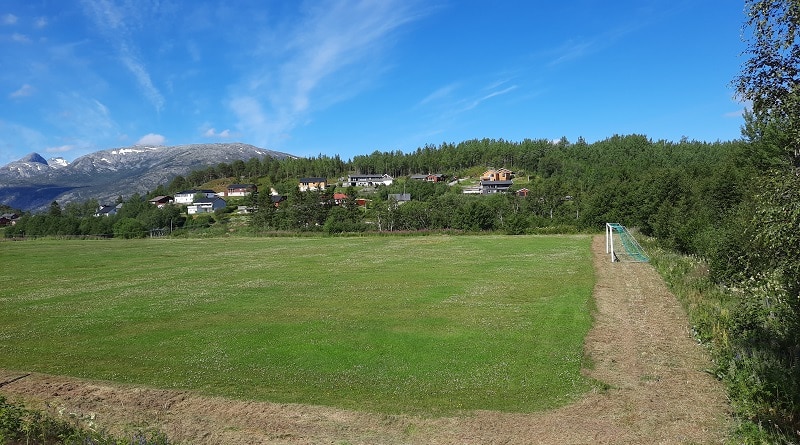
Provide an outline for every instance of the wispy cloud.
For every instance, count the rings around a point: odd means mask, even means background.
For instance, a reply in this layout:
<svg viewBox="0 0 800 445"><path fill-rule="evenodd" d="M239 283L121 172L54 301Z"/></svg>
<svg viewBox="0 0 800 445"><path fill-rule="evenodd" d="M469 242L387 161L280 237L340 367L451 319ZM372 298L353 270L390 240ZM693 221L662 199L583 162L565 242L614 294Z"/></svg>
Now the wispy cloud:
<svg viewBox="0 0 800 445"><path fill-rule="evenodd" d="M164 97L155 86L144 62L143 63L131 36L132 32L126 20L137 14L133 13L126 14L126 10L118 6L111 0L83 0L82 4L85 12L98 28L114 46L121 63L133 76L149 102L159 111L163 108L165 101Z"/></svg>
<svg viewBox="0 0 800 445"><path fill-rule="evenodd" d="M35 88L28 84L24 84L22 87L15 91L8 96L12 98L17 98L26 97L31 95L35 92Z"/></svg>
<svg viewBox="0 0 800 445"><path fill-rule="evenodd" d="M13 160L5 157L7 153L12 153L22 147L26 147L31 151L35 151L46 145L46 137L39 131L24 125L12 122L8 122L0 119L0 157L6 158L4 164Z"/></svg>
<svg viewBox="0 0 800 445"><path fill-rule="evenodd" d="M254 135L258 143L267 145L283 138L294 128L307 120L312 113L359 94L382 69L377 60L385 56L385 49L397 30L422 17L425 13L417 2L404 0L369 1L347 0L330 0L322 2L309 2L299 20L287 27L280 27L281 39L270 33L261 36L260 48L271 48L264 54L259 54L260 60L255 61L259 66L230 99L229 105L239 119L237 127L244 133ZM287 42L275 49L275 42Z"/></svg>
<svg viewBox="0 0 800 445"><path fill-rule="evenodd" d="M35 20L34 25L37 29L42 29L48 26L49 23L46 17L40 17Z"/></svg>
<svg viewBox="0 0 800 445"><path fill-rule="evenodd" d="M76 148L72 145L60 145L62 146L53 147L49 147L44 150L48 153L62 153L70 151Z"/></svg>
<svg viewBox="0 0 800 445"><path fill-rule="evenodd" d="M3 25L13 25L18 21L18 17L12 14L8 13L8 14L3 15L1 20L0 21Z"/></svg>
<svg viewBox="0 0 800 445"><path fill-rule="evenodd" d="M452 83L439 88L431 93L420 101L418 105L422 106L430 103L442 100L448 97L459 87L459 83Z"/></svg>
<svg viewBox="0 0 800 445"><path fill-rule="evenodd" d="M23 34L19 33L13 33L11 37L11 38L14 42L21 43L30 43L31 39L27 36Z"/></svg>
<svg viewBox="0 0 800 445"><path fill-rule="evenodd" d="M56 95L51 111L45 117L48 124L57 129L63 134L70 135L68 142L72 145L81 149L94 148L98 140L105 140L113 138L119 134L119 127L113 119L107 107L101 102L95 99L84 96L76 92L60 93Z"/></svg>
<svg viewBox="0 0 800 445"><path fill-rule="evenodd" d="M550 52L551 59L547 66L552 67L567 62L582 58L601 51L615 44L622 38L646 25L647 19L643 18L640 22L629 25L623 25L592 36L568 40L561 45Z"/></svg>
<svg viewBox="0 0 800 445"><path fill-rule="evenodd" d="M464 110L465 111L473 109L480 105L483 102L492 98L509 93L517 89L518 87L517 85L513 85L508 87L501 90L495 90L488 93L472 101Z"/></svg>
<svg viewBox="0 0 800 445"><path fill-rule="evenodd" d="M451 116L453 116L476 108L486 101L499 96L507 94L519 88L517 84L505 86L509 80L498 80L478 90L478 92L472 92L458 96L453 93L458 89L467 89L460 83L452 83L438 89L419 102L417 106L431 105L441 113Z"/></svg>
<svg viewBox="0 0 800 445"><path fill-rule="evenodd" d="M555 50L556 57L548 63L548 66L554 66L568 61L577 59L595 51L599 40L595 38L595 39L579 41L570 41L566 42L560 47Z"/></svg>

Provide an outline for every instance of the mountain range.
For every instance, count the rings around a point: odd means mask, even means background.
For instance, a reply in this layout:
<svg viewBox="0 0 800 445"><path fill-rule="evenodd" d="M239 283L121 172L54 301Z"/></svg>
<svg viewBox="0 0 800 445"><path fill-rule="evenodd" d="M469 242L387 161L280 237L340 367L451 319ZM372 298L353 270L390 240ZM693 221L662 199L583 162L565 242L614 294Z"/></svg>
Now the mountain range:
<svg viewBox="0 0 800 445"><path fill-rule="evenodd" d="M0 167L0 203L20 210L35 211L46 209L54 200L62 204L73 201L79 202L94 198L101 203L111 203L119 196L128 197L135 193L144 194L161 184L166 185L177 175L186 175L194 170L238 160L246 161L252 158L272 157L277 159L294 158L290 154L268 150L241 143L215 143L172 146L134 146L97 151L80 157L70 163L62 158L45 159L37 153L32 153L21 159Z"/></svg>

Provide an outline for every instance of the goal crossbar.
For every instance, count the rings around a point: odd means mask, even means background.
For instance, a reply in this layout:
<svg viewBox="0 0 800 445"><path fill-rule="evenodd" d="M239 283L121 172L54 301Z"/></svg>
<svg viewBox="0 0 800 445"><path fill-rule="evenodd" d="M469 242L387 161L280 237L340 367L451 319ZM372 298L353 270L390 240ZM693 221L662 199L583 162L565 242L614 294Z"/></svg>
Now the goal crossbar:
<svg viewBox="0 0 800 445"><path fill-rule="evenodd" d="M631 262L648 262L649 258L645 253L643 249L626 227L618 223L606 223L606 253L610 254L612 262L626 261Z"/></svg>

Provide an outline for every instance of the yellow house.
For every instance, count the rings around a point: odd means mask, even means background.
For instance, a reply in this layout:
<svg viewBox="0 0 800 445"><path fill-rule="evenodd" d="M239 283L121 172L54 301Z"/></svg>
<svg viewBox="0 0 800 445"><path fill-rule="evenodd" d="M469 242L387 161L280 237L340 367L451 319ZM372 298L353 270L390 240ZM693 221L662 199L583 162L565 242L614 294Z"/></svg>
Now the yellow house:
<svg viewBox="0 0 800 445"><path fill-rule="evenodd" d="M480 180L487 181L510 181L513 177L513 172L509 170L504 168L496 169L490 169L483 173Z"/></svg>
<svg viewBox="0 0 800 445"><path fill-rule="evenodd" d="M320 177L310 177L308 178L301 178L299 182L299 187L300 191L321 190L326 190L326 183L327 179Z"/></svg>

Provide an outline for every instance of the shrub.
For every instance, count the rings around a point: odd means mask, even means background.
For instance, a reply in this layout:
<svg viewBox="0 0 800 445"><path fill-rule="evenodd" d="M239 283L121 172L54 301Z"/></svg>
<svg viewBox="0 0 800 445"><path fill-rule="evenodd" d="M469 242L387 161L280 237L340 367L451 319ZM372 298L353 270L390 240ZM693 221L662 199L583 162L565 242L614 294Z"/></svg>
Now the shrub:
<svg viewBox="0 0 800 445"><path fill-rule="evenodd" d="M124 439L118 438L104 432L93 430L93 419L76 419L74 415L70 416L70 421L55 417L43 411L26 408L23 404L10 402L0 394L0 444L53 444L76 445L81 444L114 445L130 444L145 445L169 445L169 441L165 435L159 431L137 429L131 433L129 437ZM71 420L88 420L89 428L83 428Z"/></svg>
<svg viewBox="0 0 800 445"><path fill-rule="evenodd" d="M115 237L127 239L138 238L144 238L146 235L146 231L144 225L136 219L132 218L123 218L113 225L113 232Z"/></svg>

